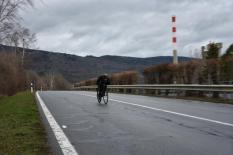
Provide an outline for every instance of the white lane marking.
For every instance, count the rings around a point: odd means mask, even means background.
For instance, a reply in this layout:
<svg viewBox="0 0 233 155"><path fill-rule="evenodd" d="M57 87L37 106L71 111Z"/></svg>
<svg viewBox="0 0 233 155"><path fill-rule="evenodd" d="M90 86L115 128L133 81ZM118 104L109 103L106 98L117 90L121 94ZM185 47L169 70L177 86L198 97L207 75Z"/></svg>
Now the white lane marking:
<svg viewBox="0 0 233 155"><path fill-rule="evenodd" d="M162 109L158 108L155 108L151 107L138 104L127 102L113 99L109 99L109 100L125 104L130 105L131 105L144 108L153 110L157 111L161 111L163 112L172 114L182 116L191 118L205 121L219 124L227 126L229 126L233 127L233 124L219 121L206 118L200 117L195 116L181 113L176 112ZM81 94L77 93L80 95L91 97L96 98L96 96L89 95L85 94Z"/></svg>
<svg viewBox="0 0 233 155"><path fill-rule="evenodd" d="M78 155L77 151L75 149L71 144L69 140L54 118L51 113L46 106L44 102L39 95L37 91L36 93L36 96L39 102L46 117L48 121L50 126L51 126L52 130L54 133L57 140L64 155Z"/></svg>
<svg viewBox="0 0 233 155"><path fill-rule="evenodd" d="M66 125L62 125L62 128L66 129L68 127Z"/></svg>

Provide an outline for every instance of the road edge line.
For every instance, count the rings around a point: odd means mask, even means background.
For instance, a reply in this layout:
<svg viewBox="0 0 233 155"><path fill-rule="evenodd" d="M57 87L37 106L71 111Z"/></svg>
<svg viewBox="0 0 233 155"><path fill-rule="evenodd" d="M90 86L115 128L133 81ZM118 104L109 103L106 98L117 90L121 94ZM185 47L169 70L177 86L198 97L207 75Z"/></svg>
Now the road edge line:
<svg viewBox="0 0 233 155"><path fill-rule="evenodd" d="M46 118L53 132L60 147L64 155L78 155L78 154L74 147L71 143L68 138L63 131L51 113L48 109L44 102L41 98L38 92L36 92L36 97L39 103Z"/></svg>

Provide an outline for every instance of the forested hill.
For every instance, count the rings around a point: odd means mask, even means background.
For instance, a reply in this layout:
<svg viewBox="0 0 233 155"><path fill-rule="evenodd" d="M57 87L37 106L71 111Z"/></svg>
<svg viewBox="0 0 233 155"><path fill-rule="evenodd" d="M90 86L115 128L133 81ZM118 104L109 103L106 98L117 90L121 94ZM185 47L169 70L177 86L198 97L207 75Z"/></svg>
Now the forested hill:
<svg viewBox="0 0 233 155"><path fill-rule="evenodd" d="M83 57L75 55L60 53L51 52L39 50L26 49L25 58L25 67L27 70L31 70L36 72L41 75L49 73L53 73L55 74L59 73L63 75L68 81L72 82L76 82L98 76L100 74L107 73L109 74L129 70L136 70L141 71L145 68L154 65L164 63L168 63L172 62L172 56L163 56L144 58L129 57L117 56L112 56L108 55L99 57L89 56ZM0 45L0 52L6 51L7 52L14 52L15 48L10 46ZM179 61L187 61L191 59L187 57L179 57ZM23 50L20 48L16 50L20 52Z"/></svg>

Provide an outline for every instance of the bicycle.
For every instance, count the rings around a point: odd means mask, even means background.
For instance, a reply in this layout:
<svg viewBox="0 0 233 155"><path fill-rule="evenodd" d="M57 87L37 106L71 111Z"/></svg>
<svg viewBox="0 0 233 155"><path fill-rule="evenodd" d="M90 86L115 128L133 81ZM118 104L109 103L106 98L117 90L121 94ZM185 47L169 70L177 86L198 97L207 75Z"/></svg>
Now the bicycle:
<svg viewBox="0 0 233 155"><path fill-rule="evenodd" d="M102 98L103 100L103 101L106 105L108 102L108 89L104 86L102 87L107 89L105 90L106 89L102 89L101 93L97 87L97 97L98 103L101 103Z"/></svg>

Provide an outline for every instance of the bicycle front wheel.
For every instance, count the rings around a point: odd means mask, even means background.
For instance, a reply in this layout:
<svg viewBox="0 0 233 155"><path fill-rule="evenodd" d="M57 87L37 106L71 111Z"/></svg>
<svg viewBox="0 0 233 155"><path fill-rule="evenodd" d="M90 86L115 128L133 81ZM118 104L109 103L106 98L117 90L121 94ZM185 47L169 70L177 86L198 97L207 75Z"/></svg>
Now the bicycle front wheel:
<svg viewBox="0 0 233 155"><path fill-rule="evenodd" d="M104 97L103 95L103 100L106 105L108 102L108 91L106 90Z"/></svg>

